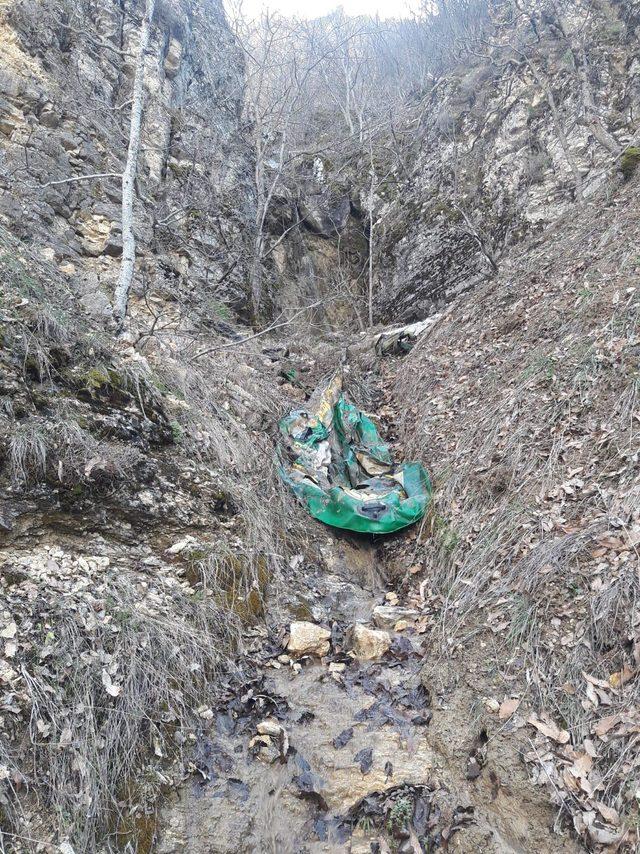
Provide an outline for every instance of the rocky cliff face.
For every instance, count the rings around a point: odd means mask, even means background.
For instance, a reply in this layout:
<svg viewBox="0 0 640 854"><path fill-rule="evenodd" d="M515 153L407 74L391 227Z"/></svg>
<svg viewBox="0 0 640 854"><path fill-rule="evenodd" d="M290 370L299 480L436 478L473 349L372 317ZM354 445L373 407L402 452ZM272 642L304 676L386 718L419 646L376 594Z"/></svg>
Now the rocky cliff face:
<svg viewBox="0 0 640 854"><path fill-rule="evenodd" d="M506 250L527 236L537 233L575 206L589 203L617 170L621 180L622 154L635 140L640 92L640 66L634 46L639 22L633 4L607 2L590 9L585 19L574 9L549 18L542 3L529 6L530 19L509 21L473 46L468 59L436 83L423 105L423 112L408 158L410 173L394 169L378 197L376 213L383 236L379 257L379 318L387 321L420 319L494 272Z"/></svg>
<svg viewBox="0 0 640 854"><path fill-rule="evenodd" d="M302 307L317 304L316 308L300 315L299 323L323 334L349 327L363 328L366 322L366 313L362 298L367 266L368 248L366 217L357 199L353 182L335 179L331 172L330 162L320 157L308 157L297 167L295 176L284 182L283 189L273 198L266 223L269 248L265 266L269 278L272 309L298 310Z"/></svg>
<svg viewBox="0 0 640 854"><path fill-rule="evenodd" d="M131 93L143 3L34 3L22 0L0 8L4 63L0 75L0 220L64 274L87 311L99 318L110 314L109 302L122 250L120 227L120 178L127 150ZM146 102L138 176L135 226L141 263L133 300L169 301L174 315L188 310L206 322L216 321L225 304L241 312L246 308L246 236L252 220L251 153L241 127L243 67L218 3L194 3L173 0L157 5L150 49L145 61ZM93 174L104 176L88 180L75 180Z"/></svg>
<svg viewBox="0 0 640 854"><path fill-rule="evenodd" d="M640 67L635 49L638 15L633 2L603 2L581 10L580 5L554 6L543 1L527 4L527 14L516 15L498 7L470 22L470 32L453 43L457 52L422 91L412 94L406 103L397 104L392 130L377 135L372 158L348 148L332 152L333 162L320 156L306 179L296 181L301 229L318 233L318 212L335 217L323 238L346 256L342 271L351 288L352 304L366 305L368 233L373 221L375 320L385 322L414 321L442 308L456 296L494 274L504 253L528 236L534 235L572 209L588 205L614 175L622 182L634 166L640 91ZM285 269L285 277L298 283L298 291L308 287L316 255L311 246L304 264ZM358 229L352 229L352 219L341 215L343 201L359 214ZM370 201L372 165L374 172L372 213ZM290 239L299 242L300 230L293 229ZM325 291L336 293L335 281Z"/></svg>

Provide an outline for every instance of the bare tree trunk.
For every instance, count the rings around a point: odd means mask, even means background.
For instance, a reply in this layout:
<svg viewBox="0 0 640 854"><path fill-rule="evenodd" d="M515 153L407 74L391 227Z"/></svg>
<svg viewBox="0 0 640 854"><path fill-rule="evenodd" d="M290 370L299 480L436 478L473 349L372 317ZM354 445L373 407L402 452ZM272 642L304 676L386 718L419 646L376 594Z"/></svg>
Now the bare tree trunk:
<svg viewBox="0 0 640 854"><path fill-rule="evenodd" d="M467 227L470 234L476 241L481 253L491 268L493 272L498 272L498 266L493 253L488 246L488 241L484 238L482 233L473 222L468 214L461 205L453 200L452 204L462 217Z"/></svg>
<svg viewBox="0 0 640 854"><path fill-rule="evenodd" d="M462 218L467 228L467 233L474 238L478 245L480 252L491 268L493 272L498 272L498 267L493 250L490 246L490 241L484 233L473 221L462 204L458 201L459 191L459 168L458 145L454 135L452 139L454 148L454 154L452 159L453 193L452 205ZM440 157L441 161L443 157L442 151Z"/></svg>
<svg viewBox="0 0 640 854"><path fill-rule="evenodd" d="M263 217L266 192L264 176L264 168L263 159L265 155L262 137L262 129L261 124L257 122L256 147L255 155L256 159L254 176L257 196L256 201L256 230L254 242L254 251L249 272L250 280L252 307L253 318L258 319L262 293L262 257L264 242L263 230L266 211Z"/></svg>
<svg viewBox="0 0 640 854"><path fill-rule="evenodd" d="M347 122L350 134L353 136L354 132L354 127L352 119L351 102L351 88L352 84L351 77L351 71L348 60L348 43L345 47L346 56L343 59L343 65L345 77L345 82L344 102L343 113Z"/></svg>
<svg viewBox="0 0 640 854"><path fill-rule="evenodd" d="M262 294L262 287L263 271L262 267L263 259L264 237L262 231L258 231L255 242L254 249L254 256L251 262L250 271L250 279L252 306L253 317L257 320L259 316Z"/></svg>
<svg viewBox="0 0 640 854"><path fill-rule="evenodd" d="M581 82L584 106L587 117L586 123L596 140L616 158L621 154L622 148L615 137L609 132L597 109L588 75L588 57L583 44L578 57L574 51L574 59Z"/></svg>
<svg viewBox="0 0 640 854"><path fill-rule="evenodd" d="M369 210L369 236L368 279L368 319L369 327L373 327L373 296L374 292L373 275L373 259L374 237L374 197L376 176L372 143L371 139L369 139L370 171L370 184L368 204Z"/></svg>
<svg viewBox="0 0 640 854"><path fill-rule="evenodd" d="M264 170L264 162L265 150L260 141L256 154L256 167L255 174L257 193L256 226L257 227L254 256L250 270L250 277L253 313L255 318L259 316L262 295L264 248L265 250L265 222L274 193L278 186L282 176L286 152L287 130L293 106L293 102L287 111L282 130L278 156L278 164L274 175L268 188Z"/></svg>
<svg viewBox="0 0 640 854"><path fill-rule="evenodd" d="M543 90L550 108L555 132L574 179L576 201L580 204L584 203L582 175L574 157L571 153L558 108L550 83L544 74L539 72L532 60L525 55L524 59L534 78Z"/></svg>
<svg viewBox="0 0 640 854"><path fill-rule="evenodd" d="M122 233L123 251L119 277L114 294L114 316L118 330L122 329L126 316L129 295L134 273L136 248L133 226L134 220L133 208L135 189L135 182L140 144L141 126L143 111L145 63L150 38L151 24L156 0L147 0L140 36L140 43L135 72L131 111L129 140L127 158L122 178Z"/></svg>

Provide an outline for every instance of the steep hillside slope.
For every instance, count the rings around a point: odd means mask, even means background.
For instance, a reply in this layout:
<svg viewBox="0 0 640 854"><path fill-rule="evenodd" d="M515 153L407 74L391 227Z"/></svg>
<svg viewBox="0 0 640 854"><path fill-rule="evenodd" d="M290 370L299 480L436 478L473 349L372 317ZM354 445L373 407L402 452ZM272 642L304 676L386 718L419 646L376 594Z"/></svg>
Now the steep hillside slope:
<svg viewBox="0 0 640 854"><path fill-rule="evenodd" d="M154 804L162 787L181 777L184 735L195 729L237 647L242 622L262 614L264 588L304 533L274 476L270 427L289 402L278 386L278 369L256 349L227 354L224 350L194 362L180 351L181 339L166 335L136 348L96 330L57 271L3 232L0 258L2 339L0 354L0 635L0 837L9 850L35 851L27 839L72 843L76 852L101 850L100 839L119 844L144 835L145 807Z"/></svg>
<svg viewBox="0 0 640 854"><path fill-rule="evenodd" d="M492 690L488 708L501 712L492 730L506 727L517 738L532 713L547 723L535 725L550 739L539 735L524 751L535 781L550 788L553 801L590 845L621 838L621 816L632 841L637 818L638 758L635 746L640 720L638 703L640 496L640 327L638 179L615 195L558 222L505 262L495 279L456 301L401 365L385 368L394 381L389 397L402 412L398 427L408 454L423 460L434 475L436 501L412 553L416 575L407 575L403 556L395 569L431 623L430 636L454 671L470 672L479 694ZM427 664L424 677L429 685L434 672Z"/></svg>
<svg viewBox="0 0 640 854"><path fill-rule="evenodd" d="M64 274L87 311L100 323L110 319L110 303L122 253L121 216L121 179L129 138L129 112L144 3L21 1L0 3L0 31L4 48L0 80L0 221ZM216 323L229 308L246 311L247 249L255 202L250 180L253 156L242 131L243 65L219 3L172 0L157 4L150 46L145 58L146 84L141 156L137 172L134 218L140 258L133 303L157 326L190 315L190 322Z"/></svg>
<svg viewBox="0 0 640 854"><path fill-rule="evenodd" d="M253 157L241 130L243 67L218 3L158 3L146 65L146 98L134 212L138 259L128 331L116 339L111 330L111 303L121 257L120 177L127 149L128 112L143 4L20 2L0 3L0 157L0 634L0 848L25 851L65 842L80 852L129 845L145 832L145 808L181 768L182 733L192 730L237 645L241 620L261 612L264 586L289 553L286 540L300 535L294 516L285 532L270 437L263 432L287 404L277 382L279 369L256 348L216 349L238 335L228 326L231 311L246 312L246 237L254 212L249 177Z"/></svg>

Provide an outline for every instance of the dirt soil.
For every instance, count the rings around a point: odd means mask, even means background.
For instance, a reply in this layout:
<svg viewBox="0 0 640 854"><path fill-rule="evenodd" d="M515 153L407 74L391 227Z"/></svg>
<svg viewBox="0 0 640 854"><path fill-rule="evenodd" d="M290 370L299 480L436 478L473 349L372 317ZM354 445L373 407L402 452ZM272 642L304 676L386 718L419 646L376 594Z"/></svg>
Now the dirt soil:
<svg viewBox="0 0 640 854"><path fill-rule="evenodd" d="M307 616L333 631L330 654L296 659L285 653L289 622L282 622L254 638L247 657L254 663L253 678L218 708L210 729L200 735L191 779L164 806L159 824L163 829L158 854L254 852L417 852L444 849L465 852L576 852L584 849L561 830L543 789L532 786L519 753L528 745L491 725L479 698L494 691L495 667L481 656L462 673L445 660L425 679L423 660L430 655L414 625L390 633L394 643L382 658L363 662L351 657L348 629L355 619L370 625L373 606L388 603L378 544L342 535L331 543L332 574L307 569ZM286 752L254 742L261 721L274 721L286 735ZM295 606L289 619L301 616Z"/></svg>

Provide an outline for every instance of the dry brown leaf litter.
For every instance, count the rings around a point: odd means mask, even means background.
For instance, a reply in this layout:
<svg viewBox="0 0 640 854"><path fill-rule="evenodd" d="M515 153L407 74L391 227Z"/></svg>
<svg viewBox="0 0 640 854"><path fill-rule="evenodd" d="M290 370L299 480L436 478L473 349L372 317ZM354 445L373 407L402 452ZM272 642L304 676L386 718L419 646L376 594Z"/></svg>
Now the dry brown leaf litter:
<svg viewBox="0 0 640 854"><path fill-rule="evenodd" d="M640 528L640 263L637 188L627 188L616 201L602 209L596 229L591 210L555 226L511 263L506 262L496 280L450 306L434 330L402 363L384 364L387 385L382 412L405 445L407 456L420 458L435 476L435 503L414 545L390 548L404 575L405 604L419 609L425 633L447 654L465 663L465 651L477 646L495 649L501 674L520 683L524 693L484 699L505 732L528 733L532 746L524 755L535 783L546 786L562 814L589 847L616 850L635 846L640 793L639 716L640 612L638 607Z"/></svg>

